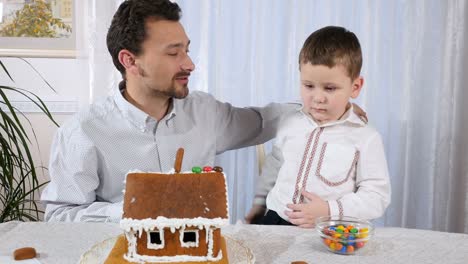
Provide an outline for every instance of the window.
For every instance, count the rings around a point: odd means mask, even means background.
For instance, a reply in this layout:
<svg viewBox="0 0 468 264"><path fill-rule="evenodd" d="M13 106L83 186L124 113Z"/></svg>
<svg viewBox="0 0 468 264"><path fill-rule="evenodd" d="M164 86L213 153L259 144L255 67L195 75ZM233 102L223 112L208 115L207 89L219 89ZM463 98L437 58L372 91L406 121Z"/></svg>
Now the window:
<svg viewBox="0 0 468 264"><path fill-rule="evenodd" d="M158 244L158 245L162 244L161 237L160 238L160 233L158 232L151 232L150 235L150 240L151 244Z"/></svg>
<svg viewBox="0 0 468 264"><path fill-rule="evenodd" d="M148 239L147 240L147 248L150 249L160 249L164 248L164 232L162 229L160 233L160 231L148 231L147 234Z"/></svg>
<svg viewBox="0 0 468 264"><path fill-rule="evenodd" d="M185 231L181 232L181 243L182 247L198 247L199 237L199 235L198 230L183 230Z"/></svg>

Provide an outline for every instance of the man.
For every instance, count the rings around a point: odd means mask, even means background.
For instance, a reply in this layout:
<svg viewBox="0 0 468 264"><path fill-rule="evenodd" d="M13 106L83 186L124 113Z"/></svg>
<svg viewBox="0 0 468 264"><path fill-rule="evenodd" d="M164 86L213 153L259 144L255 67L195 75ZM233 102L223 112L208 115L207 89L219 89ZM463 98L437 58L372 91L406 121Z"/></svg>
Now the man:
<svg viewBox="0 0 468 264"><path fill-rule="evenodd" d="M119 221L121 216L124 181L127 172L133 169L147 171L169 171L173 166L176 151L180 146L185 149L183 170L189 170L193 166L213 165L216 154L229 150L262 143L272 138L275 132L276 121L282 111L291 107L273 104L261 109L233 107L229 104L219 102L208 94L200 92L189 93L188 87L189 77L195 67L188 54L190 41L179 21L181 11L178 5L167 0L129 0L122 3L114 16L107 37L107 44L114 63L123 76L120 92L92 105L76 115L59 129L52 144L49 168L51 181L40 197L46 204L45 221Z"/></svg>

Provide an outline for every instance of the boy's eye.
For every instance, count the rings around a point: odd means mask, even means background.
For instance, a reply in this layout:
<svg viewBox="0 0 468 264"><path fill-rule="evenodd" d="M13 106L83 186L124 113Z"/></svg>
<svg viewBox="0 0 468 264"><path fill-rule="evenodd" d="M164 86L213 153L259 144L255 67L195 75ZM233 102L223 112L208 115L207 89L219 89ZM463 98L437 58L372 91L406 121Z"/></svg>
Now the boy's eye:
<svg viewBox="0 0 468 264"><path fill-rule="evenodd" d="M177 53L168 53L169 56L177 56Z"/></svg>
<svg viewBox="0 0 468 264"><path fill-rule="evenodd" d="M308 88L309 89L315 88L314 87L314 85L308 84L304 84L304 87Z"/></svg>
<svg viewBox="0 0 468 264"><path fill-rule="evenodd" d="M326 89L324 90L331 92L336 90L336 87L332 86L328 86L324 88Z"/></svg>

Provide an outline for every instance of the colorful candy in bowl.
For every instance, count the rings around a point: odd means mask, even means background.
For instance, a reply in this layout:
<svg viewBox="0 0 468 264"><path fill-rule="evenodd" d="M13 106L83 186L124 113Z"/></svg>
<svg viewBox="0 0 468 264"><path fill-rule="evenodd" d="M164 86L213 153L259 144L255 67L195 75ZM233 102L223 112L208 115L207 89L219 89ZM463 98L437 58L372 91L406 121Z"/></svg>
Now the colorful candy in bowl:
<svg viewBox="0 0 468 264"><path fill-rule="evenodd" d="M326 216L324 217L320 217L316 219L316 229L322 241L322 244L330 251L334 253L348 255L354 254L366 246L374 234L374 226L368 221L352 217Z"/></svg>

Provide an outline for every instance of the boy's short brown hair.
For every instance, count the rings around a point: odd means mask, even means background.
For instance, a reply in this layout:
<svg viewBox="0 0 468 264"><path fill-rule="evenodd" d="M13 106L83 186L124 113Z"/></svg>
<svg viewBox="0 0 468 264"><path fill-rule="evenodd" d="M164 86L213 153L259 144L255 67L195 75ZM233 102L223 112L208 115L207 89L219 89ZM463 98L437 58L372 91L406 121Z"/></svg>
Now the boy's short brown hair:
<svg viewBox="0 0 468 264"><path fill-rule="evenodd" d="M305 41L299 55L299 65L307 63L311 63L313 65L324 65L331 68L338 64L345 67L350 78L354 80L355 78L359 77L362 65L362 55L359 41L355 34L342 27L331 26L327 26L312 33Z"/></svg>

